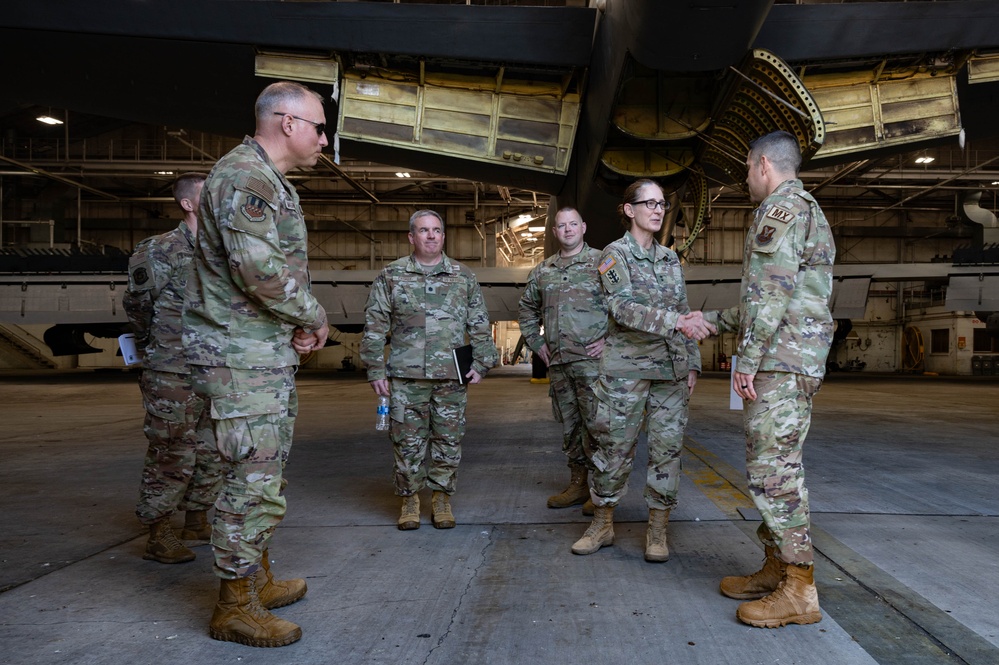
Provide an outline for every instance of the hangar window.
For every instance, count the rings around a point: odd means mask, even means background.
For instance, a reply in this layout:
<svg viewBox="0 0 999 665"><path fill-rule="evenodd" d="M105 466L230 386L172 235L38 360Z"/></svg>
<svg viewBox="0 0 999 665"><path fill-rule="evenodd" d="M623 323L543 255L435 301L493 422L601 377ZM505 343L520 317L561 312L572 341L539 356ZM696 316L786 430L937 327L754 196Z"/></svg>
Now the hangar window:
<svg viewBox="0 0 999 665"><path fill-rule="evenodd" d="M999 353L999 336L992 334L986 329L975 329L973 332L973 353Z"/></svg>
<svg viewBox="0 0 999 665"><path fill-rule="evenodd" d="M938 354L944 354L949 353L949 341L950 329L933 329L931 332L931 353Z"/></svg>

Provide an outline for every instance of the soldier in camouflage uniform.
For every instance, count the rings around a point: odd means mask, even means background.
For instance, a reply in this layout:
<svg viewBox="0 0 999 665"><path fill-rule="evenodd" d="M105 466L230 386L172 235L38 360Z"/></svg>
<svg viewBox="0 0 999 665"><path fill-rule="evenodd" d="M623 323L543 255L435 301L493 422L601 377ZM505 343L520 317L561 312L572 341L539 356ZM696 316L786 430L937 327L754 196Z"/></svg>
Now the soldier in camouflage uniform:
<svg viewBox="0 0 999 665"><path fill-rule="evenodd" d="M146 455L136 513L140 521L149 527L149 536L143 558L165 563L177 563L195 560L195 553L179 541L170 524L170 516L178 509L186 511L184 528L180 538L191 540L207 540L211 533L206 516L218 494L221 482L221 470L210 419L203 400L194 394L181 339L181 315L198 223L197 212L205 174L190 173L180 176L173 184L173 196L185 214L177 229L144 240L138 244L129 262L129 285L122 301L143 357L140 387L146 412L144 431L149 443Z"/></svg>
<svg viewBox="0 0 999 665"><path fill-rule="evenodd" d="M304 579L274 580L269 568L267 545L286 508L282 473L290 450L298 403L294 378L300 355L322 347L328 335L327 315L312 293L308 267L306 227L297 192L284 175L293 168L314 166L326 142L323 103L317 94L297 83L278 82L266 87L255 102L256 132L215 164L204 187L194 269L186 294L183 337L196 391L209 401L216 439L225 470L224 483L218 499L212 537L216 574L221 578L220 595L209 627L212 638L263 647L287 645L301 638L300 628L271 614L269 610L297 601L307 592Z"/></svg>
<svg viewBox="0 0 999 665"><path fill-rule="evenodd" d="M809 528L808 494L804 482L802 448L809 428L813 395L820 389L834 330L830 306L835 248L831 230L819 206L797 177L801 157L797 140L787 132L774 132L756 140L749 149L747 185L752 201L759 204L746 240L740 303L731 309L706 315L721 331L738 333L737 363L733 376L734 389L745 401L744 421L747 446L747 479L752 497L764 520L757 532L766 549L765 566L753 575L725 577L720 586L722 593L735 599L760 599L741 604L736 614L742 622L761 627L778 627L789 623L808 624L822 620L813 577L813 556Z"/></svg>
<svg viewBox="0 0 999 665"><path fill-rule="evenodd" d="M644 423L647 432L649 457L644 495L650 512L644 559L654 562L668 561L667 526L669 512L677 503L682 439L687 420L687 404L701 367L697 341L710 333L699 312L690 313L678 255L654 241L669 206L660 187L652 180L639 180L627 188L618 213L629 232L605 248L598 269L610 311L607 339L600 365L600 377L594 391L598 401L591 429L597 444L591 458L594 468L591 492L595 507L593 523L571 549L575 554L590 554L614 542L613 511L626 492L639 433Z"/></svg>
<svg viewBox="0 0 999 665"><path fill-rule="evenodd" d="M553 228L561 249L533 269L519 304L519 324L527 345L549 366L550 392L555 419L563 425L563 448L570 470L570 483L562 492L547 498L548 508L563 508L586 502L589 498L588 477L592 440L589 430L594 404L593 388L599 375L599 359L604 346L608 315L607 306L597 270L601 252L588 246L583 239L587 227L576 209L567 207L557 211Z"/></svg>
<svg viewBox="0 0 999 665"><path fill-rule="evenodd" d="M498 359L481 290L471 270L445 256L443 219L434 211L420 210L411 215L409 238L414 253L388 264L373 282L366 306L366 321L359 356L366 365L368 379L377 395L390 397L390 437L394 448L396 494L404 498L398 524L400 531L420 528L419 491L429 484L432 490L432 524L437 528L452 528L456 525L449 498L454 492L464 430L468 383L477 384ZM466 336L472 346L473 363L464 383L459 382L451 351L466 344ZM389 337L391 347L387 365L383 354Z"/></svg>

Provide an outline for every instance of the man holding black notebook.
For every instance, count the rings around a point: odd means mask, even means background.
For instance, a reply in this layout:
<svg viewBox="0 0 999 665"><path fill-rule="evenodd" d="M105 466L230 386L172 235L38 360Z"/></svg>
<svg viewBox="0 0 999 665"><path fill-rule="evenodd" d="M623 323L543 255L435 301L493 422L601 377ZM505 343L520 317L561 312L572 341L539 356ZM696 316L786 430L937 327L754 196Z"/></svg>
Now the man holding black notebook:
<svg viewBox="0 0 999 665"><path fill-rule="evenodd" d="M499 358L492 339L488 315L478 282L470 269L444 255L444 224L435 211L419 210L410 217L408 237L414 252L387 265L373 282L366 308L366 323L359 355L367 367L368 380L376 394L390 397L390 437L394 448L396 494L403 498L398 528L403 531L420 527L419 491L428 485L432 490L432 524L437 528L453 528L455 524L449 497L454 493L464 431L467 384L478 383ZM472 347L471 369L462 378L458 375L455 350L468 344ZM389 339L391 348L386 365L384 350Z"/></svg>

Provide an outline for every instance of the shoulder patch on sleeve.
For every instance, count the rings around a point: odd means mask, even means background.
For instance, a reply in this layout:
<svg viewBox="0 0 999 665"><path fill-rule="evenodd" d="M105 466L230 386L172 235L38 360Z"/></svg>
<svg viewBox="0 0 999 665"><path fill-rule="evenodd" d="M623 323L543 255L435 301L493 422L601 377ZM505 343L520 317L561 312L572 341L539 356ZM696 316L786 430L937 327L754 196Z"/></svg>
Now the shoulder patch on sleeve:
<svg viewBox="0 0 999 665"><path fill-rule="evenodd" d="M781 206L775 204L768 209L765 215L766 219L771 219L782 224L787 224L795 219L795 213Z"/></svg>
<svg viewBox="0 0 999 665"><path fill-rule="evenodd" d="M787 232L792 226L786 223L778 223L772 224L762 223L754 239L753 246L753 250L765 253L773 253L779 245L781 240Z"/></svg>
<svg viewBox="0 0 999 665"><path fill-rule="evenodd" d="M609 255L601 262L598 268L599 273L602 275L606 273L613 268L616 264L616 259L612 256Z"/></svg>

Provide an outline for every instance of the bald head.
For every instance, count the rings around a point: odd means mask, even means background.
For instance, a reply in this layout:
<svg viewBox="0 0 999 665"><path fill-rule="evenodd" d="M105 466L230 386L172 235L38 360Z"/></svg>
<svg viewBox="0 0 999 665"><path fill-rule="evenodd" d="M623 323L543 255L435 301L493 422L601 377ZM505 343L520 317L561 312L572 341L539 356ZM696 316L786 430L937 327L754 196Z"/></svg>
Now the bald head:
<svg viewBox="0 0 999 665"><path fill-rule="evenodd" d="M255 108L255 114L258 132L264 127L272 123L276 125L280 125L280 116L274 114L285 113L294 113L301 110L311 102L317 101L322 105L323 99L319 94L299 83L288 81L279 81L269 85L261 92L256 101Z"/></svg>

